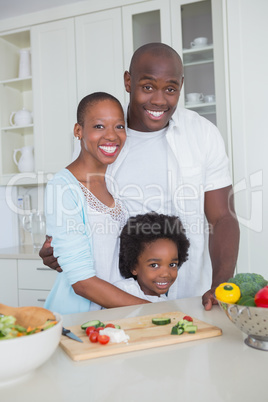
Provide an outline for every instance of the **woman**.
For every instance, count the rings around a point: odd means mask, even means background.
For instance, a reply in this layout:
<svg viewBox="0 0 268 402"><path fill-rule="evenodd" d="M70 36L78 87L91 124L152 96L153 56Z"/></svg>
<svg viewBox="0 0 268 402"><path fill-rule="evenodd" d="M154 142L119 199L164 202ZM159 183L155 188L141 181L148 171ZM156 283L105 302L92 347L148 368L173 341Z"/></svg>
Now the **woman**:
<svg viewBox="0 0 268 402"><path fill-rule="evenodd" d="M135 297L115 287L109 283L121 279L118 267L119 234L127 219L127 213L122 203L108 192L105 180L105 173L108 165L115 161L124 144L126 138L124 116L121 104L116 98L106 93L98 92L87 96L80 101L77 111L77 122L74 128L74 136L81 141L81 151L79 157L71 164L57 173L47 185L45 202L46 206L47 234L53 237L52 245L63 272L58 274L56 281L45 303L45 308L65 314L87 311L104 307L108 308L135 304L146 303L146 301Z"/></svg>

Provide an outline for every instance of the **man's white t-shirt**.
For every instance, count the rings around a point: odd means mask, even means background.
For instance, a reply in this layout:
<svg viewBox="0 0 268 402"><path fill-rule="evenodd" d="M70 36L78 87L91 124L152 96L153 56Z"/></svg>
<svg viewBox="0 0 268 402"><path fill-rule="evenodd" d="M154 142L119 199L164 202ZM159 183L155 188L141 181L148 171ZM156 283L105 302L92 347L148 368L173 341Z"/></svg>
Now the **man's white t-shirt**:
<svg viewBox="0 0 268 402"><path fill-rule="evenodd" d="M168 197L167 148L168 146L166 138L167 129L148 133L135 131L128 128L128 143L131 151L123 162L117 173L116 179L120 185L120 196L127 208L130 215L134 216L152 211L169 214L171 213L171 206L170 197ZM157 163L157 170L154 168Z"/></svg>

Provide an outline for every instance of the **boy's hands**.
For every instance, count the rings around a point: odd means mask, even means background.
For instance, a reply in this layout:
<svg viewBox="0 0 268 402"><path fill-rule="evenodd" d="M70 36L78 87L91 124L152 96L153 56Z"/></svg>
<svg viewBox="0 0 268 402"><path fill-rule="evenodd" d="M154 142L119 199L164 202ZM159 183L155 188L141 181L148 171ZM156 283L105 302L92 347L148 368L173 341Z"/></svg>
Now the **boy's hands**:
<svg viewBox="0 0 268 402"><path fill-rule="evenodd" d="M54 257L53 253L53 249L51 246L52 237L50 236L46 236L46 239L40 251L39 250L39 255L42 259L44 264L45 265L52 269L59 271L57 272L62 272L62 270L58 263L57 259Z"/></svg>

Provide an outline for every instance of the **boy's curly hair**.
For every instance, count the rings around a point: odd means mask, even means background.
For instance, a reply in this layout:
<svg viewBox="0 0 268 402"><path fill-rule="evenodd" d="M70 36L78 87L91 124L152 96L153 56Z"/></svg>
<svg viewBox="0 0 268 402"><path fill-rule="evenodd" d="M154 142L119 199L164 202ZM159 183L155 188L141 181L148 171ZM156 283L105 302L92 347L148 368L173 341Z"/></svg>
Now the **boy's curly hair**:
<svg viewBox="0 0 268 402"><path fill-rule="evenodd" d="M177 216L170 216L153 212L129 218L121 233L120 238L119 267L121 275L125 278L136 278L132 273L138 263L138 258L143 251L146 245L154 242L159 239L169 239L177 245L178 250L179 268L188 258L188 249L190 244L185 234L185 231L181 222Z"/></svg>

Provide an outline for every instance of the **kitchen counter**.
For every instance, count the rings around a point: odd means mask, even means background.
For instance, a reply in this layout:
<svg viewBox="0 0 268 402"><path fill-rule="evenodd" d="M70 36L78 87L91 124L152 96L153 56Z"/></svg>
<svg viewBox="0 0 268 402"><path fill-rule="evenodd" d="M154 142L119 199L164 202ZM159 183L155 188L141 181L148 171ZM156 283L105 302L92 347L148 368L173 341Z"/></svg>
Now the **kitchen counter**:
<svg viewBox="0 0 268 402"><path fill-rule="evenodd" d="M40 259L39 254L39 250L33 249L35 248L31 245L27 245L23 246L16 246L8 248L4 248L0 249L0 259Z"/></svg>
<svg viewBox="0 0 268 402"><path fill-rule="evenodd" d="M12 386L0 387L0 401L5 402L64 402L84 401L97 402L145 402L157 401L211 402L250 402L256 398L263 402L268 401L267 382L267 371L268 353L248 347L244 343L245 336L236 328L220 310L219 306L213 307L212 311L204 311L200 297L186 299L106 310L64 316L64 326L78 325L90 319L98 319L108 321L123 318L178 310L222 329L223 334L217 337L150 349L80 362L75 362L59 347L50 359L27 379Z"/></svg>

